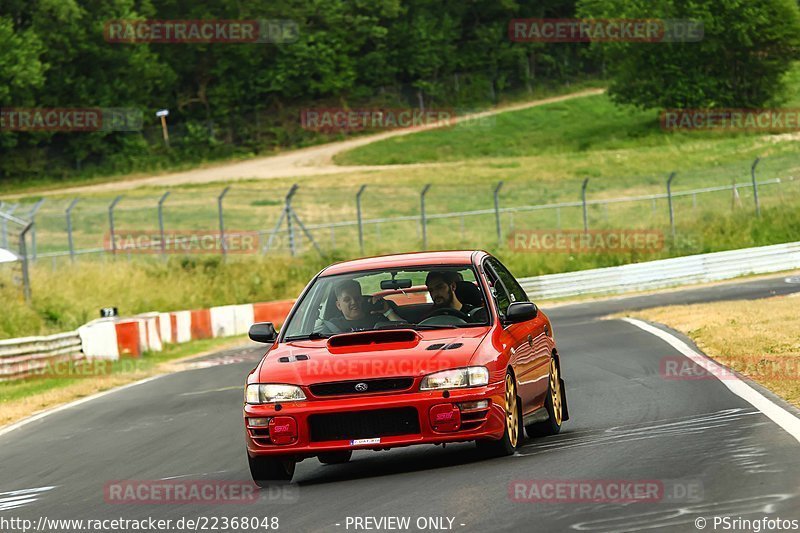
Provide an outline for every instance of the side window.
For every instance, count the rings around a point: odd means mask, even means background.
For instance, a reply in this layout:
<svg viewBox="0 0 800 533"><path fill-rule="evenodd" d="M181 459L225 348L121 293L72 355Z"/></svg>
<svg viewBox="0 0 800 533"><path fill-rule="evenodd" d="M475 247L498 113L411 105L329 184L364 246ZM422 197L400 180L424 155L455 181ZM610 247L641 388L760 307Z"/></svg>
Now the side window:
<svg viewBox="0 0 800 533"><path fill-rule="evenodd" d="M511 273L495 258L489 258L489 262L496 272L505 286L509 293L510 302L518 302L529 301L525 292L521 286Z"/></svg>
<svg viewBox="0 0 800 533"><path fill-rule="evenodd" d="M487 278L491 285L492 296L496 303L498 309L501 314L505 314L506 311L511 302L510 297L502 281L498 277L491 265L491 264L484 263L484 268Z"/></svg>

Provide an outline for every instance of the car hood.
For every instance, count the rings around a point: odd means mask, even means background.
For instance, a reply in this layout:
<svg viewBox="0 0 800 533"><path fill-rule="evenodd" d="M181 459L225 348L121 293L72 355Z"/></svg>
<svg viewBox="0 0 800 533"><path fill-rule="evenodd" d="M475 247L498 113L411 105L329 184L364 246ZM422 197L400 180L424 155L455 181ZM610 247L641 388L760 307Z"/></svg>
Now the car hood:
<svg viewBox="0 0 800 533"><path fill-rule="evenodd" d="M269 351L251 377L250 382L295 384L301 386L319 383L388 377L417 377L443 370L467 366L474 353L489 331L489 326L471 328L432 330L428 331L392 330L394 334L405 332L405 338L385 338L376 340L375 332L339 335L327 339L296 341L281 343Z"/></svg>

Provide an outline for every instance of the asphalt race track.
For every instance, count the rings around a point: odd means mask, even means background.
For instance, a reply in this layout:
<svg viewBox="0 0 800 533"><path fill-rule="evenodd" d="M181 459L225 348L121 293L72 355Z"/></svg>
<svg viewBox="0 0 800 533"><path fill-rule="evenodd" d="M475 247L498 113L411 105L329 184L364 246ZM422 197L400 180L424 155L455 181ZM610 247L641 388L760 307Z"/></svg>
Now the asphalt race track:
<svg viewBox="0 0 800 533"><path fill-rule="evenodd" d="M251 347L206 357L192 370L168 375L65 409L0 436L0 518L61 519L243 517L279 517L279 532L355 531L353 517L410 517L409 531L638 531L664 528L671 531L698 531L694 521L700 516L709 519L705 531L714 531L711 521L714 515L759 519L763 518L800 519L800 443L717 379L669 380L659 375L660 360L680 354L664 341L624 321L597 320L610 312L675 303L728 300L746 313L747 299L799 292L800 287L779 277L668 293L556 307L549 311L562 357L562 372L566 381L571 418L559 436L527 441L516 456L482 461L471 444L414 447L381 452L355 452L351 464L322 466L315 458L298 464L293 484L260 493L260 500L247 504L109 504L104 497L104 488L110 481L171 479L249 482L240 412L244 378L264 350ZM527 480L656 480L664 486L663 498L658 502L610 503L514 501L512 483ZM760 392L794 414L798 412L759 387ZM441 524L426 518L443 518Z"/></svg>

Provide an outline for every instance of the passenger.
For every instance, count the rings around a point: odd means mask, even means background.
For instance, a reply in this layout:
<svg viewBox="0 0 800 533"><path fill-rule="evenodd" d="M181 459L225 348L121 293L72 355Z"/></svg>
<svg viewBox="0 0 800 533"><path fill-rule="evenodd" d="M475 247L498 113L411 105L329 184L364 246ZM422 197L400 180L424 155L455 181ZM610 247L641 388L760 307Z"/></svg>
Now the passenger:
<svg viewBox="0 0 800 533"><path fill-rule="evenodd" d="M371 304L380 308L369 311L364 310L364 299L360 284L355 280L345 280L338 283L334 288L334 292L336 299L336 306L342 314L342 318L334 318L329 321L342 331L348 331L372 329L380 322L391 321L402 321L402 319L384 298L375 296L371 298Z"/></svg>

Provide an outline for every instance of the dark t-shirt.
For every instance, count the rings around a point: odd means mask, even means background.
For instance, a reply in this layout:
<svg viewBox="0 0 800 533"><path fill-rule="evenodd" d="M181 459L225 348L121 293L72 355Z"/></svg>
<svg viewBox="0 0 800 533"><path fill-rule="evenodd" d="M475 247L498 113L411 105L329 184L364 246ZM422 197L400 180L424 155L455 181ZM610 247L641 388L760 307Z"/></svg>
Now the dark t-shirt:
<svg viewBox="0 0 800 533"><path fill-rule="evenodd" d="M329 321L343 332L349 332L355 330L373 329L377 323L388 320L383 316L379 314L366 314L363 318L356 320L348 320L343 317L334 318Z"/></svg>
<svg viewBox="0 0 800 533"><path fill-rule="evenodd" d="M433 307L425 316L423 319L424 320L431 317L435 315L436 312L442 309L451 309L454 311L456 310L454 308L444 307ZM463 303L460 312L466 314L477 308L469 304Z"/></svg>

